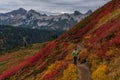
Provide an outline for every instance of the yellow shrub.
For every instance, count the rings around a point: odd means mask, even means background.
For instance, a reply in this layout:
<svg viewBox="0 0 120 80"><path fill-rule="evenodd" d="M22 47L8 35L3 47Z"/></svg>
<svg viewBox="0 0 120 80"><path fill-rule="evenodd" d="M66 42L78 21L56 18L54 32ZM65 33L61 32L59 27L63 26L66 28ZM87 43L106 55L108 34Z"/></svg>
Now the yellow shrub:
<svg viewBox="0 0 120 80"><path fill-rule="evenodd" d="M87 62L91 64L92 67L91 68L92 71L95 71L102 62L98 56L97 56L96 52L92 52L87 59Z"/></svg>
<svg viewBox="0 0 120 80"><path fill-rule="evenodd" d="M56 69L60 64L61 66L61 61L56 61L56 62L49 66L47 70L46 72L45 70L45 72L42 77L42 78L47 74L53 71L53 70L57 70Z"/></svg>
<svg viewBox="0 0 120 80"><path fill-rule="evenodd" d="M92 79L95 80L108 80L106 79L107 77L106 73L107 71L107 66L105 65L100 65L92 74Z"/></svg>
<svg viewBox="0 0 120 80"><path fill-rule="evenodd" d="M58 80L78 80L77 70L75 65L73 64L69 64L68 68L65 70L64 69L63 76L61 79Z"/></svg>

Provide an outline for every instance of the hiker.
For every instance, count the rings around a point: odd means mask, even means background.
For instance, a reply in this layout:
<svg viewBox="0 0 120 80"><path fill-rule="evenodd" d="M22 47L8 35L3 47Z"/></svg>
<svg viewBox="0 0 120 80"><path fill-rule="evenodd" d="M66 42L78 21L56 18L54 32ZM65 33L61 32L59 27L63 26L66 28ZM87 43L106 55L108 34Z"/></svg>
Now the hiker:
<svg viewBox="0 0 120 80"><path fill-rule="evenodd" d="M74 64L77 65L77 57L79 53L76 47L75 50L73 52L74 60Z"/></svg>

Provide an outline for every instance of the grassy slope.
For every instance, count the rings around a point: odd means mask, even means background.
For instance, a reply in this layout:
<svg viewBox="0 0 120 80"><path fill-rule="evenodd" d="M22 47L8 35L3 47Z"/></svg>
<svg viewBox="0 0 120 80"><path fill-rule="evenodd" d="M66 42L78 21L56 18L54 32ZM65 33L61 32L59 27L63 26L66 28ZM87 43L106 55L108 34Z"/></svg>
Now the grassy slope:
<svg viewBox="0 0 120 80"><path fill-rule="evenodd" d="M25 60L27 58L31 56L37 52L44 47L46 43L37 43L39 44L34 44L26 48L25 47L21 47L20 49L14 51L10 51L10 52L3 54L5 55L0 56L0 74L4 72L4 71L12 68L17 65L21 62Z"/></svg>
<svg viewBox="0 0 120 80"><path fill-rule="evenodd" d="M31 57L25 60L17 66L12 69L7 71L2 75L0 77L2 79L8 77L9 80L55 80L53 79L60 80L66 80L69 78L66 76L71 76L72 80L76 80L78 77L76 73L76 68L72 63L72 53L73 49L77 46L76 45L83 43L81 44L86 47L80 52L80 62L86 61L86 63L90 68L92 72L92 79L95 80L119 80L120 78L120 66L119 62L120 58L120 19L119 15L120 15L119 9L120 7L118 6L120 2L119 0L113 0L101 8L96 11L91 15L85 19L81 22L74 26L71 30L67 32L56 40L53 41L47 44L46 47ZM70 74L68 73L72 73L72 75Z"/></svg>

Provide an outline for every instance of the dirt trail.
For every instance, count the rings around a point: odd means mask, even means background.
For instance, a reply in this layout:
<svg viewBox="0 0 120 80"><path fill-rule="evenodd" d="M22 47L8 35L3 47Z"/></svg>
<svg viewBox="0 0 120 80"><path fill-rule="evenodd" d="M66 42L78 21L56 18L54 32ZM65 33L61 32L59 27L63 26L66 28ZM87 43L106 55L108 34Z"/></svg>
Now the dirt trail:
<svg viewBox="0 0 120 80"><path fill-rule="evenodd" d="M92 80L91 77L91 72L89 68L86 64L80 64L78 60L77 65L77 71L79 78L78 80ZM82 44L77 44L77 49L81 51L83 51L86 47Z"/></svg>
<svg viewBox="0 0 120 80"><path fill-rule="evenodd" d="M79 80L92 80L91 77L91 73L89 68L84 64L82 64L78 63L77 65L77 69L79 77Z"/></svg>

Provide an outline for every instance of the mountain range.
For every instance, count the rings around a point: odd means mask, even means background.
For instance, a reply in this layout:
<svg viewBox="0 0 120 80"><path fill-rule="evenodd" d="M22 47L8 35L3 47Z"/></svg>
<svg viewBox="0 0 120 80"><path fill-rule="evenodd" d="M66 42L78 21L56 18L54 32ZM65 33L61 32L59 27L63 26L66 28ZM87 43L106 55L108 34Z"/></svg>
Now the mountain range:
<svg viewBox="0 0 120 80"><path fill-rule="evenodd" d="M84 14L83 14L78 11L76 11L72 14L66 13L58 15L51 15L49 16L45 14L42 14L32 9L28 11L22 8L19 8L19 9L11 11L12 12L4 13L0 13L0 24L3 25L8 25L18 27L24 27L33 29L37 28L38 29L42 29L57 30L68 30L74 25L78 22L80 21L92 13L92 11L90 10Z"/></svg>
<svg viewBox="0 0 120 80"><path fill-rule="evenodd" d="M0 80L120 80L120 0L112 0L97 10L80 22L75 25L68 31L56 39L47 43L42 47L39 47L40 50L38 52L38 46L37 48L37 52L34 47L29 49L16 51L6 55L0 56ZM73 57L72 53L76 47L79 52L78 58L78 64L77 66L73 64Z"/></svg>

